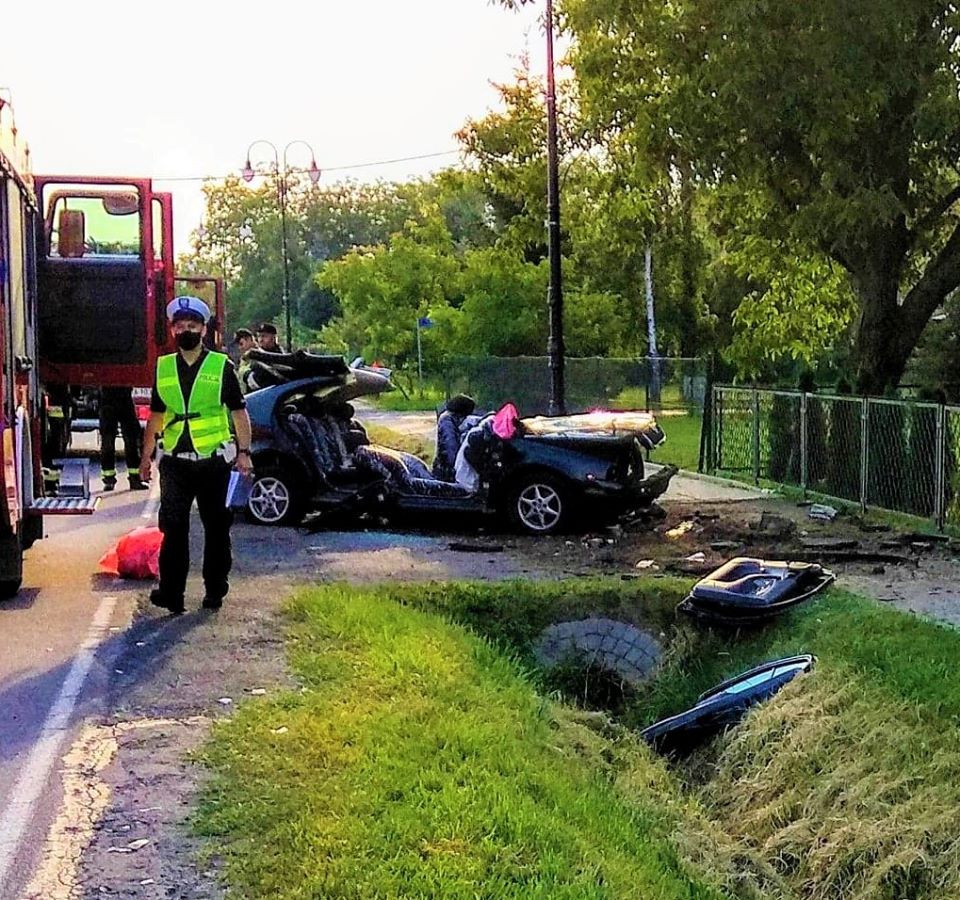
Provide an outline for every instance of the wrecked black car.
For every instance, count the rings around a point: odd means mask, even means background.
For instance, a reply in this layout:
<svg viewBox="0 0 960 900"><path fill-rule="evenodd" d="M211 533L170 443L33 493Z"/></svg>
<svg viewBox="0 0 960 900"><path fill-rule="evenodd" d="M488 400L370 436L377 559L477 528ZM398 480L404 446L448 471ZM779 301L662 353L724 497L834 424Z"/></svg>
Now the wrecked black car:
<svg viewBox="0 0 960 900"><path fill-rule="evenodd" d="M417 518L419 513L488 514L500 516L522 531L542 535L598 521L612 522L619 516L650 505L666 488L676 469L669 467L645 479L643 452L665 438L651 415L640 413L597 413L580 416L513 419L508 438L492 429L492 415L463 439L477 481L470 485L438 479L417 456L370 443L349 401L392 389L389 380L376 372L337 367L334 357L315 357L307 362L316 374L271 385L246 395L253 431L254 483L248 506L251 520L265 525L298 524L308 513L375 514L389 518Z"/></svg>

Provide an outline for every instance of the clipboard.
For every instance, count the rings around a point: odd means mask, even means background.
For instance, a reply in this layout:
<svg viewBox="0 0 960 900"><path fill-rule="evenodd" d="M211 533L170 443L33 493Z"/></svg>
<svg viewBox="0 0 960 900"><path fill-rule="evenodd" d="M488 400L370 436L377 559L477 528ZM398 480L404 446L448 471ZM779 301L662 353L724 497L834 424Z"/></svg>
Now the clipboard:
<svg viewBox="0 0 960 900"><path fill-rule="evenodd" d="M254 480L252 476L246 476L235 470L230 473L226 495L225 506L232 509L242 509L247 506L252 490Z"/></svg>

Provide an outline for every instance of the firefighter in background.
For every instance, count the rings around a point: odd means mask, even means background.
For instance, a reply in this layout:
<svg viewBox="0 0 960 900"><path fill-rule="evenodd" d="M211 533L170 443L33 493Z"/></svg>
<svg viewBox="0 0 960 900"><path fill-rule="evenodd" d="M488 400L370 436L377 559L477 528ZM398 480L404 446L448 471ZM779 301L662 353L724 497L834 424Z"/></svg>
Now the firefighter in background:
<svg viewBox="0 0 960 900"><path fill-rule="evenodd" d="M148 480L158 436L162 435L163 451L158 466L160 478L159 528L164 535L159 557L159 586L151 592L150 602L174 614L182 613L190 559L189 542L191 508L195 499L204 531L203 576L205 595L202 604L205 609L219 610L229 587L228 578L232 565L230 530L233 514L226 504L231 467L245 477L252 474L250 421L235 371L227 355L206 349L201 342L211 310L200 298L181 295L167 305L167 314L178 352L159 357L140 465L140 475Z"/></svg>
<svg viewBox="0 0 960 900"><path fill-rule="evenodd" d="M115 443L119 429L123 438L125 459L130 490L148 490L150 485L141 479L139 468L141 453L141 430L132 396L132 387L102 387L100 393L99 426L101 442L101 474L104 491L113 491L117 483Z"/></svg>
<svg viewBox="0 0 960 900"><path fill-rule="evenodd" d="M250 350L255 349L258 345L253 332L245 328L240 328L234 334L234 341L237 345L239 357L237 369L237 373L243 393L249 392L252 388L248 380L251 370L251 363L248 355Z"/></svg>

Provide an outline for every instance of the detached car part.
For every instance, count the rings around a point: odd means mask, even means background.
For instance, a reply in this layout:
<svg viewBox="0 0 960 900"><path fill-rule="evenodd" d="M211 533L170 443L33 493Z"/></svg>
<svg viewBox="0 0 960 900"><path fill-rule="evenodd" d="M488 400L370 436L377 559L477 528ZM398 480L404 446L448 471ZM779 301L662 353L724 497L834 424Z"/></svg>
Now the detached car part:
<svg viewBox="0 0 960 900"><path fill-rule="evenodd" d="M814 596L835 580L835 574L816 563L768 561L752 558L738 557L729 561L696 584L688 596L678 607L680 611L709 623L736 626L761 623L774 617Z"/></svg>
<svg viewBox="0 0 960 900"><path fill-rule="evenodd" d="M797 676L812 669L815 659L812 655L806 654L768 662L723 682L700 696L693 707L681 713L659 721L641 731L641 737L657 751L666 754L680 754L688 752L723 729L739 722L751 707L771 697Z"/></svg>

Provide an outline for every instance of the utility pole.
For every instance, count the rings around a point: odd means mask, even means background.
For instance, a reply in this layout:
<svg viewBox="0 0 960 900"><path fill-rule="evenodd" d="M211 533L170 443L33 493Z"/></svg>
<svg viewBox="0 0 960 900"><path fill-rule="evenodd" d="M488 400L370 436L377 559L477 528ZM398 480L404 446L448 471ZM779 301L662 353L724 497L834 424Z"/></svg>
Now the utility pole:
<svg viewBox="0 0 960 900"><path fill-rule="evenodd" d="M648 355L650 367L650 395L655 408L659 408L661 400L661 378L660 365L656 341L655 311L652 264L652 248L649 243L645 250L645 284L648 338Z"/></svg>
<svg viewBox="0 0 960 900"><path fill-rule="evenodd" d="M547 189L548 211L548 245L550 269L550 281L548 299L550 329L548 344L549 365L551 372L551 392L549 414L554 415L565 415L563 308L560 226L559 170L555 76L554 71L553 0L546 0L547 65L548 182Z"/></svg>

